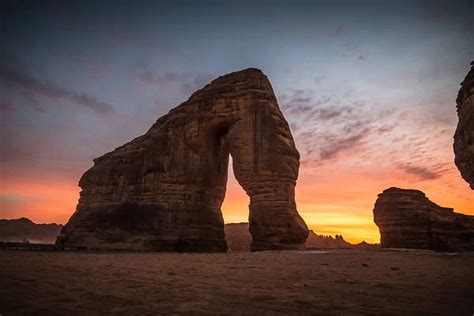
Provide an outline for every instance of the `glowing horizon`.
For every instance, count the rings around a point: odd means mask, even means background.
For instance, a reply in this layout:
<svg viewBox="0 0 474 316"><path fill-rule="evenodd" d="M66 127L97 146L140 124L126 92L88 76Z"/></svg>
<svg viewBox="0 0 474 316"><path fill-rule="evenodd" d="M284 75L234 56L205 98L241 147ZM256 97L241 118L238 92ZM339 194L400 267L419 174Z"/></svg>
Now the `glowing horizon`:
<svg viewBox="0 0 474 316"><path fill-rule="evenodd" d="M372 210L377 196L383 190L354 198L350 194L340 197L345 191L325 193L323 189L318 193L318 188L301 186L298 182L296 189L296 197L298 210L310 229L314 230L318 235L342 235L348 242L357 243L363 241L374 243L378 243L380 238L379 231L373 220ZM22 183L11 183L5 192L17 192L21 190L25 199L32 203L21 204L23 209L1 215L8 219L27 217L37 223L50 223L65 224L74 211L78 200L80 188L76 184L66 183L46 188L40 184L31 184L27 186ZM226 196L222 206L222 210L225 223L231 223L248 222L248 208L249 198L235 179L232 170L231 160L229 166L229 172ZM422 184L417 187L406 186L412 181L399 181L399 186L403 188L411 188L423 190L432 201L442 206L453 207L455 212L474 215L474 211L469 200L460 199L454 203L448 204L449 199L443 193L436 190L432 190L430 185ZM460 187L464 186L463 180L459 180L458 170L453 167L453 179ZM311 199L304 197L305 191L312 195ZM48 214L41 211L45 209L49 209ZM42 196L40 200L30 198ZM373 186L378 185L374 181ZM348 203L348 199L352 204Z"/></svg>

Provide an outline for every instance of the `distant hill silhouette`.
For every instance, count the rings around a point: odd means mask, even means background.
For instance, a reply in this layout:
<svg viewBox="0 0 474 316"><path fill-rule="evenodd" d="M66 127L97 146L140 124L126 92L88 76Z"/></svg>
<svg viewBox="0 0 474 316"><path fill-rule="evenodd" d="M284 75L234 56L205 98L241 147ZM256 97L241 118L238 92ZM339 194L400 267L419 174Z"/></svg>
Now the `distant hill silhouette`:
<svg viewBox="0 0 474 316"><path fill-rule="evenodd" d="M318 235L313 231L311 230L305 244L306 249L359 249L372 250L379 249L379 244L369 244L364 241L358 244L352 244L344 240L343 235L337 235L334 237L330 236ZM230 251L250 251L251 236L248 230L249 228L248 223L244 222L242 223L233 223L225 225L225 234L228 247Z"/></svg>
<svg viewBox="0 0 474 316"><path fill-rule="evenodd" d="M22 242L26 241L33 243L49 243L53 244L63 225L54 223L50 224L37 224L27 218L20 218L18 219L13 219L9 220L5 219L0 219L0 241L13 242Z"/></svg>

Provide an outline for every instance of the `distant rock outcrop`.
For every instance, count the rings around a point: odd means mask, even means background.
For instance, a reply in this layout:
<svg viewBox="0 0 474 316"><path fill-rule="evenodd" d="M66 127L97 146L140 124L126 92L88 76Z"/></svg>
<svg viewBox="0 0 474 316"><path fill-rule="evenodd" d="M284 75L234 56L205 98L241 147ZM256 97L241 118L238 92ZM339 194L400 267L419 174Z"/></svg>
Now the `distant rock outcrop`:
<svg viewBox="0 0 474 316"><path fill-rule="evenodd" d="M76 211L62 231L57 241L58 246L100 249L175 251L225 252L227 247L224 237L224 224L220 208L225 196L229 155L232 155L234 175L250 198L250 231L253 237L252 250L294 249L304 244L308 233L307 226L296 210L295 197L295 186L299 168L299 155L288 125L280 110L270 83L265 75L258 69L247 69L220 77L194 94L185 102L162 117L143 135L120 147L94 160L94 166L83 175L79 183L82 190Z"/></svg>
<svg viewBox="0 0 474 316"><path fill-rule="evenodd" d="M322 235L318 235L313 231L311 230L306 242L305 245L306 248L325 248L329 249L334 248L344 249L344 248L348 249L353 247L354 245L349 243L345 241L342 235L335 235L335 237Z"/></svg>
<svg viewBox="0 0 474 316"><path fill-rule="evenodd" d="M306 249L316 248L319 249L357 249L372 250L379 249L379 244L371 244L364 242L357 244L352 244L344 240L342 235L331 236L317 235L314 231L310 230L305 245ZM250 246L252 239L252 237L249 232L249 224L245 222L241 223L231 223L225 225L225 234L227 243L230 251L250 251Z"/></svg>
<svg viewBox="0 0 474 316"><path fill-rule="evenodd" d="M473 61L469 72L462 83L456 100L458 116L459 120L457 128L454 135L454 141L455 163L461 173L461 176L470 184L470 188L474 190L474 61Z"/></svg>
<svg viewBox="0 0 474 316"><path fill-rule="evenodd" d="M9 220L5 219L0 219L0 241L11 242L24 242L26 241L34 243L51 243L53 245L63 225L53 223L51 224L37 224L26 218L20 218L18 219L13 219Z"/></svg>
<svg viewBox="0 0 474 316"><path fill-rule="evenodd" d="M424 193L418 190L403 189L391 187L379 194L374 209L374 220L380 231L381 237L381 247L386 248L404 248L425 249L441 251L461 251L474 250L474 216L455 213L452 208L441 207L429 200Z"/></svg>

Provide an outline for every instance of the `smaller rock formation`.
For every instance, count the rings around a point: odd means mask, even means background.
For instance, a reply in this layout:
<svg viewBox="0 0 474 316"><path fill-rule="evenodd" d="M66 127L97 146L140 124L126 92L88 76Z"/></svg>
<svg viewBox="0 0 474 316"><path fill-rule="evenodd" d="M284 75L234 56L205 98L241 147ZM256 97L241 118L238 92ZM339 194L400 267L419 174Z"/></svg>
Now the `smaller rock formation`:
<svg viewBox="0 0 474 316"><path fill-rule="evenodd" d="M424 249L440 251L465 251L474 250L474 216L455 213L452 208L441 207L429 200L422 191L396 188L392 187L379 194L374 209L374 220L380 231L382 248L403 248Z"/></svg>
<svg viewBox="0 0 474 316"><path fill-rule="evenodd" d="M63 225L53 223L51 224L37 224L26 218L21 218L17 219L0 219L0 241L9 242L23 242L27 241L33 243L37 243L54 244L55 240L63 226Z"/></svg>
<svg viewBox="0 0 474 316"><path fill-rule="evenodd" d="M461 176L470 184L470 188L474 190L474 60L471 64L471 69L462 83L456 101L459 120L457 128L454 135L454 143L455 163L461 173Z"/></svg>

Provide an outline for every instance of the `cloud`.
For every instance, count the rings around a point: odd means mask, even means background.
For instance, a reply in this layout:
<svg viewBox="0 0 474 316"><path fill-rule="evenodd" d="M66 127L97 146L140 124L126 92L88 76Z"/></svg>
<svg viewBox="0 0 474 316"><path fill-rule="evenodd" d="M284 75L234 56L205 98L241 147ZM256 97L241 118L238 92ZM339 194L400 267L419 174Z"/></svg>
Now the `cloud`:
<svg viewBox="0 0 474 316"><path fill-rule="evenodd" d="M341 25L339 26L335 29L329 32L328 35L328 36L333 38L337 37L341 37L339 36L343 35L343 31L344 31L343 27Z"/></svg>
<svg viewBox="0 0 474 316"><path fill-rule="evenodd" d="M217 77L217 75L215 74L196 74L198 75L191 76L189 77L194 78L191 81L182 85L182 90L185 94L189 95L197 90L202 88L207 84Z"/></svg>
<svg viewBox="0 0 474 316"><path fill-rule="evenodd" d="M99 101L92 97L86 94L82 93L83 94L72 94L68 97L78 104L90 109L97 113L102 114L107 114L113 112L114 112L113 106L107 103Z"/></svg>
<svg viewBox="0 0 474 316"><path fill-rule="evenodd" d="M107 65L107 61L99 59L99 60L95 57L91 56L90 54L75 50L75 51L71 52L67 54L67 58L73 62L80 65L80 68L86 70L87 74L92 78L96 80L103 80L107 75L111 71Z"/></svg>
<svg viewBox="0 0 474 316"><path fill-rule="evenodd" d="M164 74L159 75L153 72L154 71L147 70L140 74L139 77L140 80L145 83L151 84L166 85L171 83L183 81L186 79L185 75L181 74L173 73L169 72Z"/></svg>
<svg viewBox="0 0 474 316"><path fill-rule="evenodd" d="M351 41L347 41L343 43L341 43L342 52L342 56L347 57L353 57L357 59L355 60L362 61L366 61L368 57L368 54L362 51L352 42Z"/></svg>
<svg viewBox="0 0 474 316"><path fill-rule="evenodd" d="M15 112L15 107L9 102L5 99L0 99L0 117L6 116L9 113Z"/></svg>
<svg viewBox="0 0 474 316"><path fill-rule="evenodd" d="M88 73L90 77L95 79L97 80L101 80L105 78L107 73L107 72L106 68L96 67L94 67L89 69Z"/></svg>
<svg viewBox="0 0 474 316"><path fill-rule="evenodd" d="M161 74L154 72L150 70L146 70L138 74L138 79L142 82L146 84L154 85L158 85L162 89L166 91L170 89L175 89L188 96L192 93L199 89L203 87L218 76L214 74L209 74L203 73L199 74L183 72L183 73L168 72Z"/></svg>
<svg viewBox="0 0 474 316"><path fill-rule="evenodd" d="M388 133L394 130L398 125L398 123L394 123L392 124L386 124L382 126L377 128L377 130L380 134L384 133Z"/></svg>
<svg viewBox="0 0 474 316"><path fill-rule="evenodd" d="M434 172L424 167L410 164L402 164L398 166L400 167L399 168L408 174L416 176L419 180L433 180L437 179L441 177L441 174L439 173Z"/></svg>
<svg viewBox="0 0 474 316"><path fill-rule="evenodd" d="M316 76L314 79L314 83L318 84L322 82L326 77L325 75L319 75L321 76Z"/></svg>
<svg viewBox="0 0 474 316"><path fill-rule="evenodd" d="M16 58L4 54L0 54L0 83L10 88L20 88L25 90L26 96L34 97L35 94L42 95L49 98L56 99L62 99L70 101L78 105L93 111L97 114L104 115L115 113L113 106L105 102L101 102L90 96L84 93L78 93L71 91L52 82L39 80L33 77L23 70L23 68Z"/></svg>
<svg viewBox="0 0 474 316"><path fill-rule="evenodd" d="M327 146L320 148L320 161L329 160L338 157L340 154L353 149L362 145L363 141L369 134L369 129L366 129L353 136L343 139L332 139L329 141Z"/></svg>

